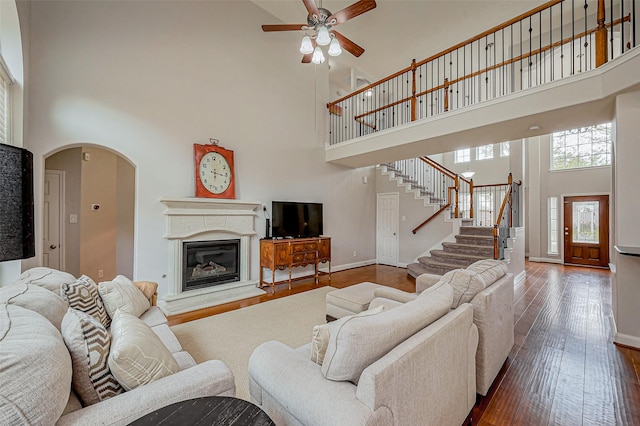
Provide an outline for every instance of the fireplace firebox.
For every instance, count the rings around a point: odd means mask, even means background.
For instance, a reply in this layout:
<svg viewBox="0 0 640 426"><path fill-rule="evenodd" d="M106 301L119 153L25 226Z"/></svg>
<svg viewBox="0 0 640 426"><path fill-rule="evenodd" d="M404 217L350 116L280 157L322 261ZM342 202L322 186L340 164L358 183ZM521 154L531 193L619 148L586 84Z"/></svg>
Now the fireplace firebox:
<svg viewBox="0 0 640 426"><path fill-rule="evenodd" d="M234 240L200 241L192 242L183 242L183 277L182 290L185 291L203 288L233 282L239 281L240 247L240 239Z"/></svg>

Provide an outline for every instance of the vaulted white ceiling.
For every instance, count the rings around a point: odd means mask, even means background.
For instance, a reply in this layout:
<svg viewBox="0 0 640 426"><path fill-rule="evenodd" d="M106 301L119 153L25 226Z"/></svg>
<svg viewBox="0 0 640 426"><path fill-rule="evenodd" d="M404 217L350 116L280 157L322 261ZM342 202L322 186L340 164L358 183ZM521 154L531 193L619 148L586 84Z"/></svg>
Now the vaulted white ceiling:
<svg viewBox="0 0 640 426"><path fill-rule="evenodd" d="M331 84L348 92L351 70L355 69L357 75L365 76L371 81L376 81L410 65L412 59L421 60L480 33L540 5L543 1L511 0L493 1L471 0L376 0L377 8L336 27L340 32L365 49L365 53L357 59L347 52L338 57L328 59ZM251 1L274 16L272 23L306 23L307 12L301 0L253 0ZM281 33L276 36L289 39L292 58L299 62L302 56L298 51L302 35L302 31ZM356 0L316 0L319 7L323 7L334 13L352 4ZM264 33L264 37L275 37L274 33ZM299 64L306 67L314 67L314 64Z"/></svg>

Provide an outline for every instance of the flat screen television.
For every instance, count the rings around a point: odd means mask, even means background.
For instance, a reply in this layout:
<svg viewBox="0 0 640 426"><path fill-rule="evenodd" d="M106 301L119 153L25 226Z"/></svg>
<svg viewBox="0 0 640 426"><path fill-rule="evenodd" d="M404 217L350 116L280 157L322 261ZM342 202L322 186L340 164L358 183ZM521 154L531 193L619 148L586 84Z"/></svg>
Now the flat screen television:
<svg viewBox="0 0 640 426"><path fill-rule="evenodd" d="M298 238L317 237L323 234L323 205L320 203L272 201L272 236L276 238Z"/></svg>

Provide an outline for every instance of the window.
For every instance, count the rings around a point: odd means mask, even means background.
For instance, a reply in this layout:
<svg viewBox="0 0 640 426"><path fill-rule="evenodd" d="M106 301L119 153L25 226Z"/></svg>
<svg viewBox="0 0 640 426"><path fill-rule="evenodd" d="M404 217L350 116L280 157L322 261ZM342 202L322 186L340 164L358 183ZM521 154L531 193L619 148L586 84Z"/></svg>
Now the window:
<svg viewBox="0 0 640 426"><path fill-rule="evenodd" d="M510 144L507 140L507 142L504 142L500 143L500 157L508 157L510 152Z"/></svg>
<svg viewBox="0 0 640 426"><path fill-rule="evenodd" d="M551 170L557 170L588 167L606 166L611 164L611 127L610 123L600 125L575 129L552 134L551 161Z"/></svg>
<svg viewBox="0 0 640 426"><path fill-rule="evenodd" d="M548 207L548 254L556 255L559 253L558 244L558 234L559 230L558 217L558 197L549 197L547 201Z"/></svg>
<svg viewBox="0 0 640 426"><path fill-rule="evenodd" d="M470 161L470 148L463 148L465 149L460 149L455 151L455 156L454 161L455 163L468 162Z"/></svg>
<svg viewBox="0 0 640 426"><path fill-rule="evenodd" d="M9 144L10 142L10 131L9 127L10 125L10 86L14 81L2 56L0 54L0 143Z"/></svg>
<svg viewBox="0 0 640 426"><path fill-rule="evenodd" d="M486 145L480 146L476 148L476 156L477 160L491 159L494 157L493 148L493 144L489 144L491 145Z"/></svg>

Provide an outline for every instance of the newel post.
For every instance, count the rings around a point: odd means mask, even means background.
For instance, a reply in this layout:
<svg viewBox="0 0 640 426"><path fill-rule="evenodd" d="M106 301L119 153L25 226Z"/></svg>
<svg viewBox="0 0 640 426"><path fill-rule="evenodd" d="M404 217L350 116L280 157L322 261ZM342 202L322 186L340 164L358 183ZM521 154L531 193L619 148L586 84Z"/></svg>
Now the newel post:
<svg viewBox="0 0 640 426"><path fill-rule="evenodd" d="M417 89L416 76L416 61L417 60L413 59L411 64L412 80L412 84L411 107L411 121L415 121L417 117L416 114L417 108L416 87Z"/></svg>
<svg viewBox="0 0 640 426"><path fill-rule="evenodd" d="M511 228L513 224L513 207L512 202L513 184L513 180L512 173L509 173L508 178L508 189L509 193L508 197L509 211L509 227Z"/></svg>
<svg viewBox="0 0 640 426"><path fill-rule="evenodd" d="M459 218L459 177L456 173L455 180L455 201L454 216L455 218Z"/></svg>
<svg viewBox="0 0 640 426"><path fill-rule="evenodd" d="M596 67L599 67L608 61L608 54L607 31L605 23L606 16L605 7L605 0L598 0L597 13L597 28L595 33Z"/></svg>
<svg viewBox="0 0 640 426"><path fill-rule="evenodd" d="M470 218L473 219L474 217L474 202L473 204L474 197L474 193L473 195L474 190L474 186L473 179L470 179L469 189L470 193Z"/></svg>
<svg viewBox="0 0 640 426"><path fill-rule="evenodd" d="M450 84L448 78L445 78L444 81L444 111L447 112L449 108L449 97L448 92L449 94L449 88Z"/></svg>

